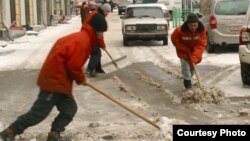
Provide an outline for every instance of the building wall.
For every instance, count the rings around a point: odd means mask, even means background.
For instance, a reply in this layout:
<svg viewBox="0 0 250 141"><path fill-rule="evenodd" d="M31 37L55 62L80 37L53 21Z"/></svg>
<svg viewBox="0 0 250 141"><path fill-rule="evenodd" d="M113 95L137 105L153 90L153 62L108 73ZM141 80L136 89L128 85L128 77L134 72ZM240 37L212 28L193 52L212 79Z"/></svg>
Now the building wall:
<svg viewBox="0 0 250 141"><path fill-rule="evenodd" d="M7 37L8 32L6 28L5 27L5 26L8 27L10 26L10 11L8 7L9 7L9 2L5 0L0 0L0 23L1 21L0 26L0 39L9 40Z"/></svg>
<svg viewBox="0 0 250 141"><path fill-rule="evenodd" d="M0 29L4 28L3 27L2 22L2 0L0 0Z"/></svg>
<svg viewBox="0 0 250 141"><path fill-rule="evenodd" d="M19 32L24 30L27 29L22 27L27 27L27 23L28 24L33 27L36 26L43 26L43 27L47 26L56 25L59 21L63 20L67 20L71 18L71 14L75 14L72 12L74 7L72 4L75 4L84 0L0 0L0 30L4 30L3 26L3 22L10 30L15 32L17 31ZM0 34L0 39L1 37L4 34ZM27 6L25 6L25 1L26 3ZM29 13L28 15L25 13ZM12 35L16 35L18 34L14 34Z"/></svg>
<svg viewBox="0 0 250 141"><path fill-rule="evenodd" d="M21 21L20 21L21 25L26 25L26 18L28 18L26 17L26 13L25 13L25 0L20 1L20 15L21 15L21 19L20 19ZM28 15L27 16L28 16Z"/></svg>
<svg viewBox="0 0 250 141"><path fill-rule="evenodd" d="M29 0L29 6L30 16L29 14L30 19L30 23L28 23L32 26L36 24L34 23L35 21L34 16L35 10L33 6L34 6L33 0ZM27 24L27 23L26 22L26 24Z"/></svg>
<svg viewBox="0 0 250 141"><path fill-rule="evenodd" d="M33 10L33 15L34 13L33 18L34 22L33 20L33 26L37 25L38 24L37 13L37 1L36 0L32 0L33 4L32 8Z"/></svg>
<svg viewBox="0 0 250 141"><path fill-rule="evenodd" d="M36 20L36 24L39 25L39 24L42 25L48 25L47 18L47 9L48 11L47 7L47 3L46 5L47 1L45 0L36 0L36 4L34 6L36 10L35 18Z"/></svg>
<svg viewBox="0 0 250 141"><path fill-rule="evenodd" d="M2 0L2 10L1 8L2 12L2 22L8 26L8 27L11 25L10 18L11 20L10 16L11 18L10 13L10 4L9 0Z"/></svg>
<svg viewBox="0 0 250 141"><path fill-rule="evenodd" d="M22 1L20 0L15 0L15 10L16 8L15 15L15 21L13 21L12 24L16 27L22 27L22 14L21 7ZM14 23L15 22L15 25Z"/></svg>

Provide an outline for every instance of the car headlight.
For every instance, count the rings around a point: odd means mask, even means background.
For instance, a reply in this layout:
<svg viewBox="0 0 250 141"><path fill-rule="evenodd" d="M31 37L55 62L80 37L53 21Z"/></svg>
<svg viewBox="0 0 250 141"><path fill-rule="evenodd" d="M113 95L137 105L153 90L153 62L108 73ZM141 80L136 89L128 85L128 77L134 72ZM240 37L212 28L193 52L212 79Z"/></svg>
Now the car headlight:
<svg viewBox="0 0 250 141"><path fill-rule="evenodd" d="M167 25L157 25L157 30L167 30Z"/></svg>
<svg viewBox="0 0 250 141"><path fill-rule="evenodd" d="M134 25L127 25L125 28L125 30L131 31L136 30L136 26Z"/></svg>

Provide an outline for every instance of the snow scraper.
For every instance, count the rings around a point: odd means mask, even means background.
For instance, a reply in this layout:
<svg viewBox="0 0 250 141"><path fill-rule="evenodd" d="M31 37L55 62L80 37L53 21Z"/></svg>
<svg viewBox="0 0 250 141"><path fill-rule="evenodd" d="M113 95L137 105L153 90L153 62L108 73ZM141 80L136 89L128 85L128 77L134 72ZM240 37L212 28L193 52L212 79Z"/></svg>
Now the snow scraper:
<svg viewBox="0 0 250 141"><path fill-rule="evenodd" d="M156 128L160 130L160 126L159 126L144 116L138 113L130 108L126 105L122 103L110 95L102 91L93 85L89 83L85 84L91 88L104 96L120 106L133 114L138 117L145 121Z"/></svg>
<svg viewBox="0 0 250 141"><path fill-rule="evenodd" d="M114 65L117 69L119 69L118 66L108 51L104 48L104 50L108 55L112 61Z"/></svg>

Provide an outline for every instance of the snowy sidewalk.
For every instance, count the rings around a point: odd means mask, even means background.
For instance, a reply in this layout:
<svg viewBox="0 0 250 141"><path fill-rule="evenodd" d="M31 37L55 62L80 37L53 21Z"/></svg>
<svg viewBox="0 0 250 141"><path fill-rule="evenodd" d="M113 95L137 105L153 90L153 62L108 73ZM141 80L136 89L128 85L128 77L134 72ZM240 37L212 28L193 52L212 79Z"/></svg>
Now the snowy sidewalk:
<svg viewBox="0 0 250 141"><path fill-rule="evenodd" d="M1 42L6 44L5 48L0 47L0 60L4 60L0 62L0 71L3 70L27 69L39 69L41 66L50 49L57 39L61 37L74 32L79 31L81 27L80 18L81 17L77 16L72 18L69 22L69 24L59 24L56 26L49 27L43 30L41 30L37 36L26 35L15 39L14 42L7 42L1 41Z"/></svg>

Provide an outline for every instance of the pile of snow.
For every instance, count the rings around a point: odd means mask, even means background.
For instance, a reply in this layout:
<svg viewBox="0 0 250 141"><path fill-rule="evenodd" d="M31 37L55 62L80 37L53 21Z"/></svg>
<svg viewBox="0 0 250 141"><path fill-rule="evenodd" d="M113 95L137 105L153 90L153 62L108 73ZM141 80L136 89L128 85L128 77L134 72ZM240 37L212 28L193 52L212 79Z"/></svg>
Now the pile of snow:
<svg viewBox="0 0 250 141"><path fill-rule="evenodd" d="M113 81L117 86L118 84L118 86L121 91L128 92L128 88L126 86L117 76L113 76Z"/></svg>
<svg viewBox="0 0 250 141"><path fill-rule="evenodd" d="M0 132L4 130L5 128L4 124L1 122L0 123Z"/></svg>
<svg viewBox="0 0 250 141"><path fill-rule="evenodd" d="M1 41L0 39L0 47L6 47L8 44L9 43L5 41Z"/></svg>
<svg viewBox="0 0 250 141"><path fill-rule="evenodd" d="M212 88L197 88L189 90L183 93L183 97L181 98L181 102L182 104L186 104L201 103L199 104L207 103L222 104L226 102L228 102L228 100L225 96L225 92L218 88L214 87Z"/></svg>
<svg viewBox="0 0 250 141"><path fill-rule="evenodd" d="M188 123L182 120L175 119L171 119L167 117L161 117L157 123L160 126L160 130L159 130L155 132L155 136L159 138L160 140L161 141L172 141L173 139L173 124L188 124Z"/></svg>

